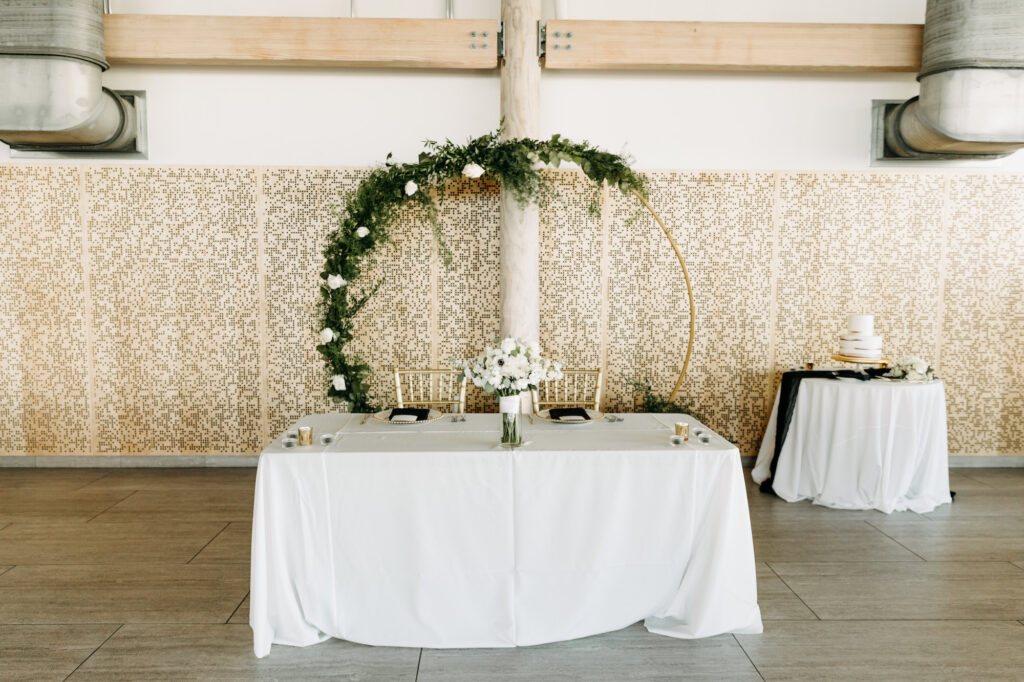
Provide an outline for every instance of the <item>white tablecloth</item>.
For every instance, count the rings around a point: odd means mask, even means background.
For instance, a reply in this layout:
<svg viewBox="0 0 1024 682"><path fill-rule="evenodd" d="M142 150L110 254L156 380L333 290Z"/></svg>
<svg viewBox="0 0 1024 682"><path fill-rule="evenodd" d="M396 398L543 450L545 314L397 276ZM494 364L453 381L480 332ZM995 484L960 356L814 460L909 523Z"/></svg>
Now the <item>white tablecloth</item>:
<svg viewBox="0 0 1024 682"><path fill-rule="evenodd" d="M504 647L564 640L620 629L644 618L649 631L687 639L729 632L761 632L751 531L738 450L718 435L678 448L669 445L672 422L692 419L678 415L629 415L624 422L568 425L524 421L524 447L511 451L496 447L500 434L499 415L467 415L467 422L440 421L411 426L364 422L361 415L313 415L298 423L339 435L334 445L283 449L279 438L261 453L257 477L252 541L250 622L257 656L267 656L273 643L306 646L334 637L367 644L421 647Z"/></svg>
<svg viewBox="0 0 1024 682"><path fill-rule="evenodd" d="M816 504L842 509L874 509L887 513L906 510L924 513L950 501L945 399L942 381L920 384L903 382L844 380L814 378L801 381L791 424L777 464L773 487L778 496L790 502L809 499ZM752 475L758 484L770 477L770 463L774 452L779 401L778 394Z"/></svg>

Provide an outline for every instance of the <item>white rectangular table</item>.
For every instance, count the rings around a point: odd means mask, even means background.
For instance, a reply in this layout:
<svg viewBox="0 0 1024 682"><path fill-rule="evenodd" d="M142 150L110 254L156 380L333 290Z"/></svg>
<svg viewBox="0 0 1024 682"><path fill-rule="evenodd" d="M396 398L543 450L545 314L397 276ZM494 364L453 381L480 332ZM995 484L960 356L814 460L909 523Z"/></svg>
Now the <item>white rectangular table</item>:
<svg viewBox="0 0 1024 682"><path fill-rule="evenodd" d="M334 637L367 644L418 647L505 647L565 640L620 629L642 619L651 632L683 638L761 631L750 523L738 450L685 415L629 414L624 422L568 425L524 421L524 447L511 451L499 448L499 415L467 415L465 422L438 421L416 425L389 425L354 415L311 415L298 423L337 436L335 444L285 449L278 438L261 453L253 519L250 623L257 657L267 656L273 643L306 646ZM671 447L672 424L683 419L706 431L710 442Z"/></svg>
<svg viewBox="0 0 1024 682"><path fill-rule="evenodd" d="M841 509L875 509L886 513L908 510L923 513L950 502L945 396L941 380L923 384L874 380L810 378L801 381L788 433L777 461L775 475L771 476L770 467L775 448L779 401L778 393L752 476L757 484L771 477L774 492L781 498L790 502L807 499L816 504Z"/></svg>

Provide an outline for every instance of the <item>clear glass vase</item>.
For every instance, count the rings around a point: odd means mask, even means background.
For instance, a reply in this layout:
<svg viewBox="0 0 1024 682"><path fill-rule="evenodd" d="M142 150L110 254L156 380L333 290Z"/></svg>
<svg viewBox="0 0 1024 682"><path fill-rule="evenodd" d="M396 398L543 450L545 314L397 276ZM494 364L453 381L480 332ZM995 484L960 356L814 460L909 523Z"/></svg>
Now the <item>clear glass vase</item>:
<svg viewBox="0 0 1024 682"><path fill-rule="evenodd" d="M520 399L518 395L511 396L500 396L499 403L502 421L501 447L512 448L519 447L522 443L522 438L520 424Z"/></svg>

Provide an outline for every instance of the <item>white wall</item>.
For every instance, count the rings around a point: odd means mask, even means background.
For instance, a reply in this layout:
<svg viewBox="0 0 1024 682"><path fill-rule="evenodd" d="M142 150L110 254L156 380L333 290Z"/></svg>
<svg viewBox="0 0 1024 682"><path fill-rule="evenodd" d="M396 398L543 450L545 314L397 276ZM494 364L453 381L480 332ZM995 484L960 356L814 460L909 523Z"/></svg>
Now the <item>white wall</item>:
<svg viewBox="0 0 1024 682"><path fill-rule="evenodd" d="M424 138L469 138L497 127L498 117L498 73L274 68L115 67L104 76L107 87L147 91L150 163L371 166L392 150L400 161L414 159ZM575 139L586 139L615 151L628 150L640 168L793 169L855 169L869 167L871 99L906 99L918 91L913 75L785 75L734 73L551 72L543 73L542 134L560 133ZM545 14L577 19L625 19L922 23L925 0L546 0ZM299 0L287 3L271 0L112 0L113 12L348 16L347 0ZM445 0L355 0L356 16L443 17ZM456 17L498 17L499 0L455 0ZM1024 170L1023 152L1003 161L968 164L995 170ZM913 163L888 167L949 168L966 164L936 166ZM0 161L9 159L8 150L0 144Z"/></svg>

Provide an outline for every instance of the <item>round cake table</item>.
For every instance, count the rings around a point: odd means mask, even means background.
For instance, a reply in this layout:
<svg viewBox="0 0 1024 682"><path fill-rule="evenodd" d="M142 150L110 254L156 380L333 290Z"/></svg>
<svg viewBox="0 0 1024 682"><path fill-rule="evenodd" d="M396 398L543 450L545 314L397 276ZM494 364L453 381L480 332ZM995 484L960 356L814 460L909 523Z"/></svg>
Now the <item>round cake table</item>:
<svg viewBox="0 0 1024 682"><path fill-rule="evenodd" d="M771 474L771 462L775 452L779 399L778 394L752 475L758 484L771 477L775 494L789 502L810 499L813 503L840 509L874 509L887 513L906 510L928 512L950 501L945 399L943 382L917 383L876 380L809 378L801 382L788 432L778 456L774 478Z"/></svg>

